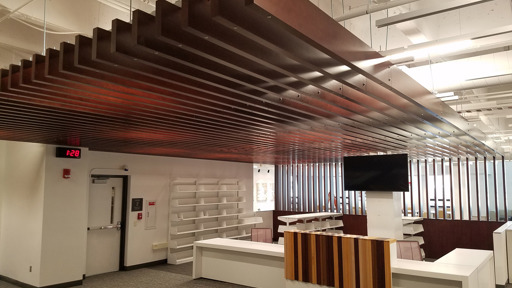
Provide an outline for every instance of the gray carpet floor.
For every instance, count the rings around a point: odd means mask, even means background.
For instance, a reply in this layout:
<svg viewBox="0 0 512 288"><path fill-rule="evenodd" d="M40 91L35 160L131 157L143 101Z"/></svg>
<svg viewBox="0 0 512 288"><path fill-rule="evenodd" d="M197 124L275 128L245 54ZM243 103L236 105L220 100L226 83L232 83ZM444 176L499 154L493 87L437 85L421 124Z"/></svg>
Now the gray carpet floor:
<svg viewBox="0 0 512 288"><path fill-rule="evenodd" d="M87 277L83 282L83 286L76 286L74 287L97 288L139 288L143 287L148 288L162 288L166 287L193 288L243 288L247 286L244 286L206 279L192 279L192 262L179 265L169 265L165 264L129 271L125 271L115 272ZM17 288L19 287L2 281L0 281L0 288Z"/></svg>
<svg viewBox="0 0 512 288"><path fill-rule="evenodd" d="M83 285L74 287L97 288L142 288L162 288L166 287L193 288L245 288L248 286L244 286L206 279L192 279L192 263L177 265L169 265L165 264L131 271L126 271L114 272L88 277L83 281ZM0 288L19 288L19 287L6 282L0 281ZM505 288L512 288L512 284L507 284Z"/></svg>

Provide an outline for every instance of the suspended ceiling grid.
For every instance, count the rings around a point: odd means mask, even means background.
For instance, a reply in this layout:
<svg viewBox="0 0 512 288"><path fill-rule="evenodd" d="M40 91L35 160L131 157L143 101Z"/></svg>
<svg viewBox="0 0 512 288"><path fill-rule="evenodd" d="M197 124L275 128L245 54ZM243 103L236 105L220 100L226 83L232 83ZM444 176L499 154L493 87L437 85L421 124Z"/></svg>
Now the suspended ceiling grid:
<svg viewBox="0 0 512 288"><path fill-rule="evenodd" d="M91 36L76 36L73 41L61 42L57 49L47 49L43 55L38 54L1 70L0 95L0 139L88 147L92 150L263 163L285 163L291 160L306 161L326 161L349 155L384 153L408 153L413 157L452 157L501 156L500 152L485 142L485 136L447 105L366 44L308 1L182 1L181 7L166 1L157 1L152 14L139 10L132 12L132 23L118 19L111 22L111 29L94 28Z"/></svg>

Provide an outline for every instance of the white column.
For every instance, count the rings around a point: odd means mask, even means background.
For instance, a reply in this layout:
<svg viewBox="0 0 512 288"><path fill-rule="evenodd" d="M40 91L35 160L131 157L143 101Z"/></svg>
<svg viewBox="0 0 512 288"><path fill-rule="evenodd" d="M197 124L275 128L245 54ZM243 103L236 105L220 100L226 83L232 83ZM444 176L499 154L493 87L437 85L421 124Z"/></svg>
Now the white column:
<svg viewBox="0 0 512 288"><path fill-rule="evenodd" d="M380 192L371 191L366 192L367 212L367 224L368 236L391 238L397 239L398 240L403 239L402 227L402 210L400 193L388 192Z"/></svg>

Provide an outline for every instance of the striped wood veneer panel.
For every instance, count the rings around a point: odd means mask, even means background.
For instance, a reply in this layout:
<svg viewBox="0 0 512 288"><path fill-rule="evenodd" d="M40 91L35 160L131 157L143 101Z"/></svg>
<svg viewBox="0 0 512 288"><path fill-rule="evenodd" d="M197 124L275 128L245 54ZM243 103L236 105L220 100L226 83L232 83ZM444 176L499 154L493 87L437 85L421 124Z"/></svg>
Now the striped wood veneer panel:
<svg viewBox="0 0 512 288"><path fill-rule="evenodd" d="M290 280L294 280L333 287L352 288L391 288L391 263L390 244L396 240L390 239L358 236L354 235L342 235L324 232L286 231L284 235L285 243L285 277Z"/></svg>

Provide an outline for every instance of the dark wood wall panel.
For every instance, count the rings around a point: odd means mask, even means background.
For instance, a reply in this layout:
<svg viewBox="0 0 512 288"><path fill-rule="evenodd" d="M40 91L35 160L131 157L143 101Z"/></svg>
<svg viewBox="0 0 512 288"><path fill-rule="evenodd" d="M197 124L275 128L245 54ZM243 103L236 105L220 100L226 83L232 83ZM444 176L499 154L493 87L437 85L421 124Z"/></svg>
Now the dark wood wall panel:
<svg viewBox="0 0 512 288"><path fill-rule="evenodd" d="M342 216L343 223L344 225L343 230L345 234L360 235L365 236L369 235L367 233L367 219L366 215L350 215L346 214Z"/></svg>
<svg viewBox="0 0 512 288"><path fill-rule="evenodd" d="M503 225L503 222L472 221L464 220L444 220L424 219L422 222L424 229L423 236L425 243L424 248L426 257L436 259L441 257L456 248L464 248L475 249L492 250L493 246L492 235L494 230Z"/></svg>

